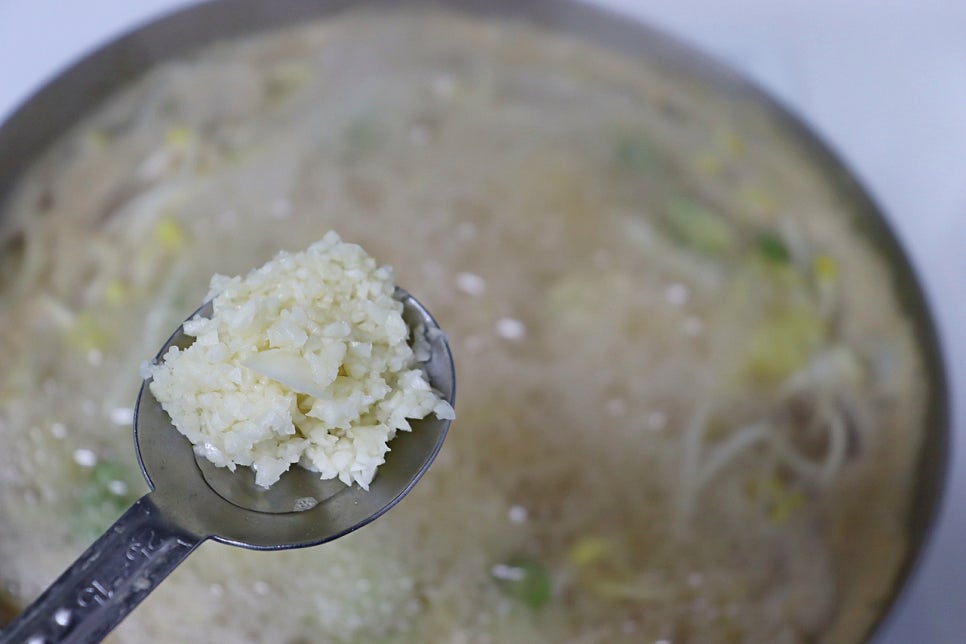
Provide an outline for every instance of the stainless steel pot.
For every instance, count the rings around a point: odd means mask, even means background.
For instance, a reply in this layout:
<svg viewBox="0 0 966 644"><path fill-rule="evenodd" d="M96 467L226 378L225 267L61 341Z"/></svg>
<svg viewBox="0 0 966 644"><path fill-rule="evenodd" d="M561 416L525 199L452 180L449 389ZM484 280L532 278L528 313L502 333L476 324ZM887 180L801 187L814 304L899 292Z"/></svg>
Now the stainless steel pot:
<svg viewBox="0 0 966 644"><path fill-rule="evenodd" d="M946 473L948 430L948 407L945 371L934 325L915 274L879 210L843 164L812 132L757 88L722 65L637 22L573 0L457 0L432 2L409 0L406 5L444 6L475 14L523 21L577 36L624 55L658 63L691 80L724 93L743 96L756 103L792 134L855 217L856 226L878 247L890 263L895 291L913 324L927 371L929 399L926 436L919 457L919 472L908 522L910 545L888 602L883 606L876 627L887 614L914 567L933 524ZM95 51L44 87L0 127L0 207L30 163L56 138L118 88L161 61L176 58L197 47L218 40L333 15L361 5L400 8L400 0L237 0L199 5L147 25ZM0 597L0 625L18 610Z"/></svg>

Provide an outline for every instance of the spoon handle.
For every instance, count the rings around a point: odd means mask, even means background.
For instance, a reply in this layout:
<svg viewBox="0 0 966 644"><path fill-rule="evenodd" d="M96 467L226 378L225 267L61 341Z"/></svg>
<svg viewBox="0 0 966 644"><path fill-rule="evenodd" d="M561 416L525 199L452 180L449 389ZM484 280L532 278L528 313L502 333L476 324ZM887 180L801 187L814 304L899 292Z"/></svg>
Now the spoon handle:
<svg viewBox="0 0 966 644"><path fill-rule="evenodd" d="M96 642L102 639L205 539L171 525L151 498L151 494L147 494L135 503L57 579L54 583L9 626L0 633L0 644L48 644L52 642Z"/></svg>

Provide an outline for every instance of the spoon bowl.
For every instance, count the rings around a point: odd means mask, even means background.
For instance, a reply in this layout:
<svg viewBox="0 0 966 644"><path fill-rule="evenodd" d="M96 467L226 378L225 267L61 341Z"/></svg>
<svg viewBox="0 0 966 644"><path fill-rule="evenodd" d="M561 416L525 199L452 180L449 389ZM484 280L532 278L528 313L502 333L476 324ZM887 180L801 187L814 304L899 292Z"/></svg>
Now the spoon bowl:
<svg viewBox="0 0 966 644"><path fill-rule="evenodd" d="M275 550L308 547L336 539L373 521L401 500L428 469L442 445L451 421L432 417L411 421L412 432L398 432L368 491L333 480L321 480L318 474L295 466L270 488L257 487L253 471L248 467L219 468L195 454L190 441L178 432L144 381L135 408L134 433L139 463L152 490L137 502L0 635L0 643L19 642L98 641L108 633L195 548L208 539L255 550ZM422 363L432 386L452 405L455 397L455 372L448 342L430 313L408 292L397 288L395 296L404 306L403 316L410 330L411 341L425 340L429 359ZM159 359L171 346L188 347L193 341L180 326L159 351ZM210 301L190 316L211 314Z"/></svg>

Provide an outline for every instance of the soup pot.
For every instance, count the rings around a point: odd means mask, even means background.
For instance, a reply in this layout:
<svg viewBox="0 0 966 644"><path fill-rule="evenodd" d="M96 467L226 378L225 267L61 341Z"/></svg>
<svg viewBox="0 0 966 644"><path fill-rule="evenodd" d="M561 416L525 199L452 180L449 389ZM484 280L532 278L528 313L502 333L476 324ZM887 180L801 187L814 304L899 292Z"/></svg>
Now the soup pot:
<svg viewBox="0 0 966 644"><path fill-rule="evenodd" d="M527 25L541 32L562 36L645 68L654 68L709 96L726 98L730 105L742 105L773 125L793 146L802 163L817 175L855 231L872 246L887 266L889 284L879 284L893 295L910 327L914 346L922 366L923 430L914 463L908 510L902 510L906 544L894 575L889 577L874 615L861 633L868 637L886 616L910 574L932 526L945 475L948 428L947 396L943 363L934 326L913 270L880 211L841 161L812 132L752 84L723 65L638 22L580 2L565 0L458 0L432 2L376 0L355 1L343 0L241 0L193 6L136 30L90 54L44 87L0 127L0 208L11 201L31 165L97 107L152 68L167 61L189 59L200 47L317 20L333 20L355 11L410 13L416 15L436 9L501 24ZM651 164L652 149L628 139L617 149L625 164L640 166ZM795 252L788 244L761 237L762 248L774 258ZM513 340L525 331L517 319L501 317L503 339ZM591 559L607 544L589 540L570 554ZM496 577L524 574L529 564L511 563L490 572ZM0 620L10 619L20 607L0 593ZM463 275L463 291L471 292L484 289L474 274ZM355 132L364 149L373 133L360 126ZM725 136L722 146L767 145L758 141L736 142ZM414 140L426 137L430 123L409 131ZM0 237L11 254L22 240ZM526 509L513 505L511 516L524 521ZM672 121L677 109L672 100L662 107ZM682 295L681 289L667 291L669 300ZM276 204L280 217L288 205ZM4 517L3 522L18 521L20 517ZM445 83L437 89L445 94L449 89ZM461 360L471 364L473 357L468 355ZM686 641L686 629L677 635ZM460 432L459 419L452 430Z"/></svg>

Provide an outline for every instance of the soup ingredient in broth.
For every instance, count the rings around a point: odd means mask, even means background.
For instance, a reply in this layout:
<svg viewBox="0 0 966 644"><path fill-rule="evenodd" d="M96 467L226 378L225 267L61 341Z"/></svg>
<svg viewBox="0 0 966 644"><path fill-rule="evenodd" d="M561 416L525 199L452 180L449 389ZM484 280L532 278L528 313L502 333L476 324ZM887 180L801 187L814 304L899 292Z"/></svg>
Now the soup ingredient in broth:
<svg viewBox="0 0 966 644"><path fill-rule="evenodd" d="M259 486L270 487L295 462L327 478L368 488L397 431L411 431L409 421L432 413L441 418L454 418L453 408L432 390L425 374L416 364L416 355L408 343L409 330L402 316L403 304L394 298L392 268L378 265L360 246L344 242L333 231L301 253L279 253L272 261L242 277L213 276L208 297L214 299L211 319L199 315L184 323L185 333L197 339L188 349L170 348L160 362L149 366L150 388L177 428L194 444L196 453L220 467L252 466Z"/></svg>

